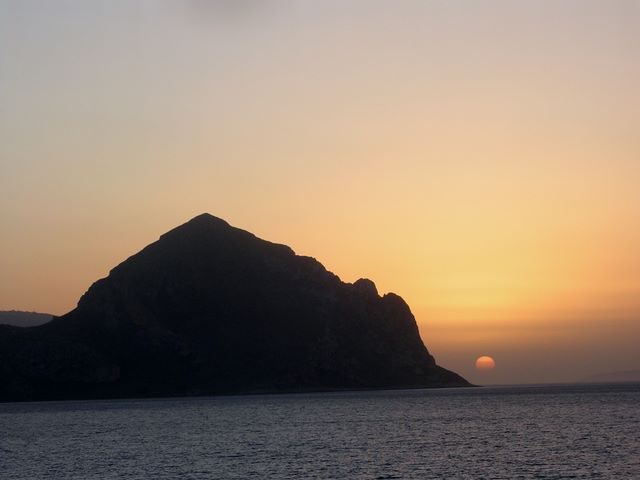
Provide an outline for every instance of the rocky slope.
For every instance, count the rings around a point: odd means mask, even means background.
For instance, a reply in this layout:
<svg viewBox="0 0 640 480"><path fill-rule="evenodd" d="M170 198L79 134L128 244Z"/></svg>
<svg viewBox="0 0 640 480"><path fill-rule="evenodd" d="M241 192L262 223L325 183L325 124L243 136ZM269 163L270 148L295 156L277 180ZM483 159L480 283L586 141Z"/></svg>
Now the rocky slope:
<svg viewBox="0 0 640 480"><path fill-rule="evenodd" d="M438 366L421 341L413 314L401 297L391 293L380 296L370 279L346 284L312 258L295 255L289 247L265 241L205 213L174 229L112 270L108 277L95 282L80 300L76 309L42 326L26 329L0 325L0 400L145 396L374 388L462 386L469 385L462 377Z"/></svg>

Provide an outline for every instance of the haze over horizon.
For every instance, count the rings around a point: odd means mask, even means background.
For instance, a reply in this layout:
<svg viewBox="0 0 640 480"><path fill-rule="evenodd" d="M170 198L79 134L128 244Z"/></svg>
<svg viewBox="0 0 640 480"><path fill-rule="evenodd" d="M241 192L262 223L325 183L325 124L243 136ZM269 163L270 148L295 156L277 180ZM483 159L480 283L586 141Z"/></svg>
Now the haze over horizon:
<svg viewBox="0 0 640 480"><path fill-rule="evenodd" d="M198 2L41 2L0 0L0 308L63 314L72 309L91 283L165 232L205 210L267 240L289 245L299 254L313 256L346 282L370 277L382 292L396 292L406 300L416 317L424 342L440 364L479 384L575 381L593 374L640 369L640 193L639 189L640 59L640 4L632 1L337 2L274 1ZM489 372L475 371L474 360L489 354L498 364Z"/></svg>

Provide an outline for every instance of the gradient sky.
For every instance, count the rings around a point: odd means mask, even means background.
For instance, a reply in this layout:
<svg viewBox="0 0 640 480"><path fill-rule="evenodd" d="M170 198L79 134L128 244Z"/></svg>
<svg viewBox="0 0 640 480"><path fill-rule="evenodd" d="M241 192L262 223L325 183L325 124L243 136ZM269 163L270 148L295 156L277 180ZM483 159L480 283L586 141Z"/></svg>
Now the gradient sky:
<svg viewBox="0 0 640 480"><path fill-rule="evenodd" d="M302 254L314 256L346 282L369 276L382 292L393 291L405 297L417 318L423 339L440 363L481 384L571 381L602 372L640 369L640 3L634 0L296 1L0 1L0 308L66 313L95 279L172 227L206 211L269 240L286 243ZM498 367L490 373L475 372L474 361L480 355L493 355Z"/></svg>

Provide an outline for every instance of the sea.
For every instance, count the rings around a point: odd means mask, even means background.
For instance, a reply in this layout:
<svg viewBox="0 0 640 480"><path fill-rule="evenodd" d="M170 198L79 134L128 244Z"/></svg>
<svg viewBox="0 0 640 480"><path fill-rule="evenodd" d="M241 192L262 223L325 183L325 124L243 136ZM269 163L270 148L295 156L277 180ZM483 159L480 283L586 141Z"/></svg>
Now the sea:
<svg viewBox="0 0 640 480"><path fill-rule="evenodd" d="M438 479L640 479L640 383L619 384L545 385L444 389L396 390L298 394L20 403L0 403L0 479L81 479Z"/></svg>

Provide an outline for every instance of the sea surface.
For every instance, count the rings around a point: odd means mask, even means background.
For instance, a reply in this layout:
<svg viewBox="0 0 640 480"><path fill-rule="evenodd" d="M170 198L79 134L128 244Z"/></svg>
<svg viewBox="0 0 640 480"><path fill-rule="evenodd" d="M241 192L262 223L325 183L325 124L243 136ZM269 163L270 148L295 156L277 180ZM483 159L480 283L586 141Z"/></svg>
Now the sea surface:
<svg viewBox="0 0 640 480"><path fill-rule="evenodd" d="M515 386L456 389L381 391L163 399L53 402L0 404L0 479L279 479L531 479L640 479L640 384L592 385Z"/></svg>

